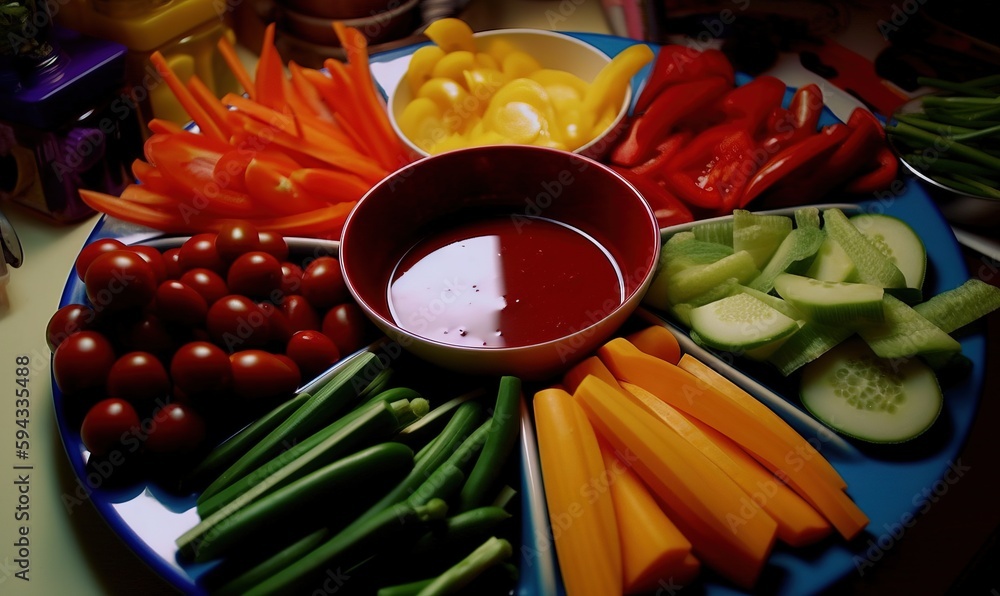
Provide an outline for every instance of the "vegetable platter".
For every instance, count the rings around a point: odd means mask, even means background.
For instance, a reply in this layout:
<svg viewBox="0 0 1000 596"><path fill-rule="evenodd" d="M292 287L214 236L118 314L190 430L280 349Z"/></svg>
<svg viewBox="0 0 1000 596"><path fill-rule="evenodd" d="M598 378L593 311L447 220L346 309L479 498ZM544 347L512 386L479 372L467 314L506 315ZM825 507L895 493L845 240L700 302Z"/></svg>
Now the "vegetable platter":
<svg viewBox="0 0 1000 596"><path fill-rule="evenodd" d="M896 445L878 445L855 442L838 435L812 418L799 403L797 378L785 378L772 368L727 354L710 351L693 342L681 326L669 320L668 313L644 310L635 317L645 323L668 325L679 337L684 350L695 355L765 402L820 450L842 475L850 488L848 492L870 519L867 532L848 544L832 539L800 552L786 547L776 549L755 589L770 593L794 594L822 592L854 573L875 567L879 541L896 540L891 533L919 515L928 505L924 490L932 489L950 469L965 440L978 405L986 363L985 338L975 327L958 336L963 353L971 362L971 373L946 385L943 411L931 429L912 442ZM901 186L893 185L893 192L876 195L883 198L837 205L852 215L859 213L883 213L899 218L912 227L925 244L927 252L927 276L924 288L926 297L959 286L970 277L952 231L926 192L912 179ZM388 95L402 77L415 46L372 57L372 74ZM819 121L820 126L847 120L857 101L843 93L824 85L825 105ZM614 56L634 41L598 34L570 33ZM733 585L709 573L696 583L710 593L740 593ZM642 69L633 80L633 87L639 89L649 75L649 68ZM689 224L662 229L664 239ZM737 85L752 79L737 72ZM786 102L794 90L786 90Z"/></svg>
<svg viewBox="0 0 1000 596"><path fill-rule="evenodd" d="M794 402L797 389L792 382L761 366L707 351L692 342L681 329L666 322L663 313L644 311L628 324L633 328L651 323L671 326L685 348L772 407L828 458L850 487L849 494L870 519L867 532L848 544L834 538L804 550L776 548L755 588L770 593L793 594L822 592L852 573L876 563L867 553L893 537L895 529L907 523L927 505L924 492L938 483L960 451L979 402L985 364L985 338L977 332L961 336L962 353L973 363L971 373L946 388L944 412L931 430L912 443L898 446L865 446L843 439L816 423ZM88 467L78 427L68 423L63 413L63 395L53 386L59 431L74 471L84 487L98 485L86 491L87 497L125 543L170 583L187 593L203 593L197 580L210 570L212 563L191 564L178 560L176 539L199 523L195 497L179 498L149 483L112 486ZM514 544L521 573L517 591L521 594L555 594L564 592L551 544L530 404L521 404L521 433L518 449L519 475L510 481L518 491L521 520L520 544ZM927 246L928 276L924 287L932 293L958 286L969 277L956 240L931 201L918 186L908 184L890 199L859 203L860 210L896 215L912 226ZM372 56L372 74L385 92L401 77L412 47ZM131 243L155 239L158 233L105 217L100 220L89 240L112 237ZM703 572L695 586L709 593L721 594L739 592L730 584L709 572ZM613 55L633 42L603 35L574 34ZM71 271L59 306L81 301L85 291L79 279ZM835 122L837 117L825 110L821 122ZM637 89L648 72L642 70L633 81ZM319 241L335 255L336 241Z"/></svg>

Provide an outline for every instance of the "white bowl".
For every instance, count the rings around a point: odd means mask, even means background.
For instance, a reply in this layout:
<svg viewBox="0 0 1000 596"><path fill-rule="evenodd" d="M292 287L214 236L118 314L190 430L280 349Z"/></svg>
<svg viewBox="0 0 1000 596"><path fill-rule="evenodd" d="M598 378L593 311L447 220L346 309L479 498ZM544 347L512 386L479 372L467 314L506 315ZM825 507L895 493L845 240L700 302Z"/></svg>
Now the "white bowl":
<svg viewBox="0 0 1000 596"><path fill-rule="evenodd" d="M546 30L525 28L509 28L476 32L473 36L479 51L485 51L491 41L501 38L509 42L516 48L527 53L536 59L543 68L561 70L571 73L590 83L602 69L611 62L611 57L596 47L569 35ZM624 129L624 124L632 99L632 90L630 84L612 125L573 152L597 159L606 154L613 142ZM400 129L396 119L414 96L408 86L402 80L391 92L389 100L389 115L392 128L416 157L425 157L429 154L406 136Z"/></svg>

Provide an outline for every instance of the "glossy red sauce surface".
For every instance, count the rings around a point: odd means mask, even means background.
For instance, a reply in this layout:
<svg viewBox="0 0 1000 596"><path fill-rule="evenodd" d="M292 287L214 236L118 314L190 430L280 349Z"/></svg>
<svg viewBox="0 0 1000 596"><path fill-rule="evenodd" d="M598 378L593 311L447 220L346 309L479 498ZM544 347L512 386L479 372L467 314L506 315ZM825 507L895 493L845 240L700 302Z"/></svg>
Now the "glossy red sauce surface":
<svg viewBox="0 0 1000 596"><path fill-rule="evenodd" d="M623 283L620 271L610 254L592 238L574 228L545 219L518 215L470 221L429 237L412 248L400 261L391 277L388 290L389 307L395 322L412 333L444 343L482 347L512 347L557 339L596 323L623 302Z"/></svg>

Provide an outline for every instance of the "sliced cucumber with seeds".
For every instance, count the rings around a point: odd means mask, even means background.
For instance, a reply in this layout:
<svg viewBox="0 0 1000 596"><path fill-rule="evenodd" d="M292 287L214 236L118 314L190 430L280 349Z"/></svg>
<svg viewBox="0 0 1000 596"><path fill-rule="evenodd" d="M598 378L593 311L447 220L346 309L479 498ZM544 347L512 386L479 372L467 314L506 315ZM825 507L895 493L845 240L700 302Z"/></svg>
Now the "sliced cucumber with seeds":
<svg viewBox="0 0 1000 596"><path fill-rule="evenodd" d="M918 303L922 297L921 293L926 273L927 260L925 247L920 238L910 226L899 218L883 214L862 214L851 217L849 221L881 252L898 268L905 278L905 287L912 291L895 294L908 303Z"/></svg>
<svg viewBox="0 0 1000 596"><path fill-rule="evenodd" d="M795 333L776 350L767 360L785 376L789 376L797 370L820 357L855 333L847 326L836 326L826 325L814 322L806 322L800 330Z"/></svg>
<svg viewBox="0 0 1000 596"><path fill-rule="evenodd" d="M906 288L906 280L902 272L860 231L848 219L840 209L828 209L823 212L824 222L828 235L835 239L855 265L860 282L887 288Z"/></svg>
<svg viewBox="0 0 1000 596"><path fill-rule="evenodd" d="M943 405L943 398L935 373L919 359L888 360L877 357L863 341L850 340L842 343L804 368L801 386L801 400L806 409L819 420L839 433L865 441L879 443L899 443L913 439L928 429L938 417Z"/></svg>
<svg viewBox="0 0 1000 596"><path fill-rule="evenodd" d="M799 322L784 315L764 302L745 293L739 293L694 309L690 313L691 326L705 344L716 349L742 352L755 349L788 336L799 329Z"/></svg>
<svg viewBox="0 0 1000 596"><path fill-rule="evenodd" d="M761 272L759 276L750 282L749 286L762 292L769 292L773 289L774 279L783 272L796 273L802 273L811 263L826 237L825 233L818 228L807 228L796 228L785 237Z"/></svg>
<svg viewBox="0 0 1000 596"><path fill-rule="evenodd" d="M793 223L791 218L780 215L757 214L746 210L733 210L733 248L735 252L744 251L749 252L753 258L755 266L759 269L764 267L778 248L784 238L792 231Z"/></svg>
<svg viewBox="0 0 1000 596"><path fill-rule="evenodd" d="M779 295L798 309L809 320L832 325L842 325L854 327L884 320L883 305L884 290L880 287L862 283L831 282L821 281L806 277L782 272L774 279L774 287Z"/></svg>

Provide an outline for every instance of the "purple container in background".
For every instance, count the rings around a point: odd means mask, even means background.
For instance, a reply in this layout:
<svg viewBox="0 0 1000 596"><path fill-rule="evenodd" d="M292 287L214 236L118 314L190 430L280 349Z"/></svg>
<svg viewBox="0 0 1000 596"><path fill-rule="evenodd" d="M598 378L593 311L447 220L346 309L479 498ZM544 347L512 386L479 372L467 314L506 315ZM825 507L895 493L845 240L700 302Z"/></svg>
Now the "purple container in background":
<svg viewBox="0 0 1000 596"><path fill-rule="evenodd" d="M22 204L58 222L73 222L94 213L80 198L78 190L87 189L118 195L130 180L130 166L140 142L135 120L110 109L123 89L126 48L122 45L82 35L67 29L52 26L45 39L52 49L46 56L28 58L5 56L0 65L0 198Z"/></svg>

